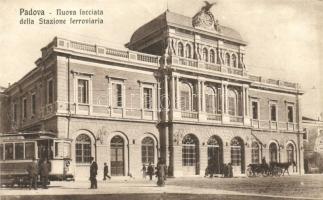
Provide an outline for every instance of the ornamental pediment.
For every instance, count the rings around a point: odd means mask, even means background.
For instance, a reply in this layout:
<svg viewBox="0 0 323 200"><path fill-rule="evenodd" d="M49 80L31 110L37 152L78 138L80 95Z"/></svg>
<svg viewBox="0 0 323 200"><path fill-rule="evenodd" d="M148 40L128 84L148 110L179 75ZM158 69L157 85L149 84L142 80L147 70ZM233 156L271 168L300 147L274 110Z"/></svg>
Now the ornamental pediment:
<svg viewBox="0 0 323 200"><path fill-rule="evenodd" d="M205 6L203 6L199 12L193 17L192 22L193 27L198 29L216 32L218 33L222 30L220 30L220 26L218 20L216 20L214 16L210 11L211 7L216 3L210 3L206 1L205 2Z"/></svg>

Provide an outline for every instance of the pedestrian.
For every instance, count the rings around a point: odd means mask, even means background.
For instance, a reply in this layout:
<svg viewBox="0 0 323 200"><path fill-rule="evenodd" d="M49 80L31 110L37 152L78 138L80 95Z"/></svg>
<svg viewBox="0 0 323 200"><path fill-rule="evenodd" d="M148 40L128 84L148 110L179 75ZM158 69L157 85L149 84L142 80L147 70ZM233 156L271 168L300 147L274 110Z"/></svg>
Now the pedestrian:
<svg viewBox="0 0 323 200"><path fill-rule="evenodd" d="M96 178L97 174L98 166L93 157L91 157L90 175L91 186L90 189L97 189L97 180Z"/></svg>
<svg viewBox="0 0 323 200"><path fill-rule="evenodd" d="M144 163L142 168L142 170L141 168L143 178L146 179L147 171L147 169Z"/></svg>
<svg viewBox="0 0 323 200"><path fill-rule="evenodd" d="M233 168L231 163L228 163L228 177L231 178L233 177Z"/></svg>
<svg viewBox="0 0 323 200"><path fill-rule="evenodd" d="M103 179L105 182L107 176L109 179L110 180L111 180L111 176L108 175L108 171L109 172L107 163L105 161L104 166L104 171L103 169L104 173L104 178Z"/></svg>
<svg viewBox="0 0 323 200"><path fill-rule="evenodd" d="M147 169L147 172L149 176L149 177L151 181L154 173L154 168L151 163L150 161Z"/></svg>
<svg viewBox="0 0 323 200"><path fill-rule="evenodd" d="M36 191L37 189L38 173L38 165L37 161L34 156L32 159L32 162L27 166L27 170L29 177L28 176L29 180L29 190L31 190L32 185Z"/></svg>
<svg viewBox="0 0 323 200"><path fill-rule="evenodd" d="M228 177L228 168L227 164L224 163L223 166L223 177L226 177L224 178Z"/></svg>
<svg viewBox="0 0 323 200"><path fill-rule="evenodd" d="M162 158L159 158L159 160L157 164L157 171L156 173L158 178L157 183L158 186L164 186L165 184L166 176L165 178L166 174L166 166L163 161Z"/></svg>
<svg viewBox="0 0 323 200"><path fill-rule="evenodd" d="M49 173L51 169L50 164L47 159L46 157L43 161L42 163L41 161L40 168L40 174L42 186L44 189L48 189L48 187L47 186Z"/></svg>

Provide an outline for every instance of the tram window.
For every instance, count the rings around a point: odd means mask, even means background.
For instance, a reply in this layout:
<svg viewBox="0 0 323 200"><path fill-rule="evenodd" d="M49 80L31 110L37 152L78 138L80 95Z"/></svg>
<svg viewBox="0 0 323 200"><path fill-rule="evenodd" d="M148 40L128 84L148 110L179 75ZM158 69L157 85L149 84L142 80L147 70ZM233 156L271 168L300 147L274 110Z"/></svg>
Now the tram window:
<svg viewBox="0 0 323 200"><path fill-rule="evenodd" d="M25 143L25 159L33 159L31 158L35 157L35 144L32 142L29 142Z"/></svg>
<svg viewBox="0 0 323 200"><path fill-rule="evenodd" d="M20 160L24 159L24 144L22 143L15 143L15 158L16 160Z"/></svg>
<svg viewBox="0 0 323 200"><path fill-rule="evenodd" d="M0 160L3 160L3 144L0 144Z"/></svg>
<svg viewBox="0 0 323 200"><path fill-rule="evenodd" d="M12 160L13 158L13 143L6 143L5 146L5 160Z"/></svg>
<svg viewBox="0 0 323 200"><path fill-rule="evenodd" d="M63 142L65 143L61 142L55 142L55 157L64 158L70 158L71 152L71 144L69 143Z"/></svg>

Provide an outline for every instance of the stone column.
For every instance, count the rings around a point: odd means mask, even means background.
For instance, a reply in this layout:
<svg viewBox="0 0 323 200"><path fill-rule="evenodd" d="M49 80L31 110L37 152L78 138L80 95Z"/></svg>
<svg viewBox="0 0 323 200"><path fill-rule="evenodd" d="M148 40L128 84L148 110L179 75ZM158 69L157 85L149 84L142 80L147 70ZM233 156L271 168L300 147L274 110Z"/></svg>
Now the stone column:
<svg viewBox="0 0 323 200"><path fill-rule="evenodd" d="M223 101L222 106L223 111L222 114L222 123L229 123L230 121L230 119L228 113L228 88L227 90L228 83L224 81L222 81L222 103Z"/></svg>
<svg viewBox="0 0 323 200"><path fill-rule="evenodd" d="M181 110L180 105L180 92L179 87L180 81L179 83L179 78L180 77L176 76L176 95L177 93L176 97L177 99L177 103L176 101L177 105L176 108L179 110Z"/></svg>
<svg viewBox="0 0 323 200"><path fill-rule="evenodd" d="M172 75L171 84L171 99L172 97L171 102L171 110L174 111L175 109L175 101L176 103L175 98L176 98L175 95L175 89L176 91L175 84L175 77L176 76Z"/></svg>
<svg viewBox="0 0 323 200"><path fill-rule="evenodd" d="M165 116L165 120L168 120L168 111L169 105L168 100L169 102L168 97L169 96L168 93L169 95L168 88L168 76L169 75L165 74L164 79L164 106L165 106L164 110Z"/></svg>
<svg viewBox="0 0 323 200"><path fill-rule="evenodd" d="M248 98L248 85L243 84L242 88L242 92L243 106L243 113L242 113L243 115L244 125L250 125L250 117L248 115L248 106L249 108L248 103L249 105Z"/></svg>

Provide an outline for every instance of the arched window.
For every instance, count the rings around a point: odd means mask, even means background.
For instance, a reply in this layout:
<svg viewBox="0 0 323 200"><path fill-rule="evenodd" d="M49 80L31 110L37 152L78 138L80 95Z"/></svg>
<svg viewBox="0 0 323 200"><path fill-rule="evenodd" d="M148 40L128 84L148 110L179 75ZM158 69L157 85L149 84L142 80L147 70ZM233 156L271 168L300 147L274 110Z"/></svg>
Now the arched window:
<svg viewBox="0 0 323 200"><path fill-rule="evenodd" d="M259 163L260 158L259 160L260 154L260 150L259 146L257 142L252 142L251 150L251 154L252 160L251 162L254 164L259 164L260 162Z"/></svg>
<svg viewBox="0 0 323 200"><path fill-rule="evenodd" d="M225 55L225 64L228 66L230 66L230 55L231 54L227 53Z"/></svg>
<svg viewBox="0 0 323 200"><path fill-rule="evenodd" d="M182 141L182 162L183 166L195 166L196 164L198 148L198 142L197 138L193 135L191 134L189 134L185 136Z"/></svg>
<svg viewBox="0 0 323 200"><path fill-rule="evenodd" d="M242 164L243 143L241 139L237 138L233 138L231 141L231 164L234 166L241 166Z"/></svg>
<svg viewBox="0 0 323 200"><path fill-rule="evenodd" d="M76 154L76 162L79 163L90 163L91 161L91 140L89 136L85 134L80 134L76 139L76 148L75 146Z"/></svg>
<svg viewBox="0 0 323 200"><path fill-rule="evenodd" d="M270 161L271 162L277 162L278 159L277 158L278 153L277 149L278 149L276 144L275 143L271 143L269 147Z"/></svg>
<svg viewBox="0 0 323 200"><path fill-rule="evenodd" d="M185 50L185 54L186 58L191 58L191 46L188 44L186 44Z"/></svg>
<svg viewBox="0 0 323 200"><path fill-rule="evenodd" d="M215 113L216 111L217 104L216 101L216 92L213 88L209 87L206 87L205 94L205 104L206 112L209 113Z"/></svg>
<svg viewBox="0 0 323 200"><path fill-rule="evenodd" d="M141 147L142 153L142 163L145 164L154 163L154 140L150 137L145 137L142 141L142 149Z"/></svg>
<svg viewBox="0 0 323 200"><path fill-rule="evenodd" d="M178 56L183 57L184 57L184 50L183 45L180 41L178 44Z"/></svg>
<svg viewBox="0 0 323 200"><path fill-rule="evenodd" d="M181 101L181 110L186 111L192 110L192 90L189 84L185 83L182 83L181 86L181 91L180 95Z"/></svg>
<svg viewBox="0 0 323 200"><path fill-rule="evenodd" d="M215 63L215 53L213 49L211 49L210 52L210 61L211 63Z"/></svg>
<svg viewBox="0 0 323 200"><path fill-rule="evenodd" d="M233 67L237 67L237 59L235 54L232 54L232 65Z"/></svg>
<svg viewBox="0 0 323 200"><path fill-rule="evenodd" d="M287 161L290 162L294 162L294 146L292 144L288 144L287 148L286 149L287 153L286 151L287 155Z"/></svg>
<svg viewBox="0 0 323 200"><path fill-rule="evenodd" d="M236 92L230 89L228 91L228 114L234 116L237 114L237 96Z"/></svg>
<svg viewBox="0 0 323 200"><path fill-rule="evenodd" d="M206 63L208 60L208 50L205 48L203 48L203 59Z"/></svg>

